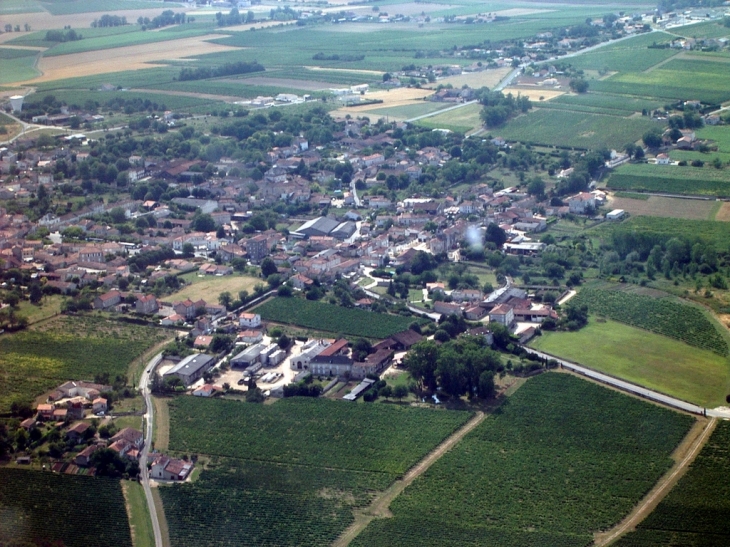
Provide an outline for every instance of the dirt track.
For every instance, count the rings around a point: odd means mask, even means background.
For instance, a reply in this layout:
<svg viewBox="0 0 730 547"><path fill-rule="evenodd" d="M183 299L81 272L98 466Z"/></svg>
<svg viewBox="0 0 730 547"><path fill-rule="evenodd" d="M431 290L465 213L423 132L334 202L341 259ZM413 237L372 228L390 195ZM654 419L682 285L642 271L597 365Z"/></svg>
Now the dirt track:
<svg viewBox="0 0 730 547"><path fill-rule="evenodd" d="M394 499L419 476L423 474L427 469L437 461L466 435L485 419L485 414L479 411L469 422L442 443L408 472L402 479L397 481L373 500L369 507L355 514L355 522L333 543L333 547L345 547L366 528L371 521L376 518L388 518L392 517L389 507Z"/></svg>
<svg viewBox="0 0 730 547"><path fill-rule="evenodd" d="M716 417L706 421L697 421L683 442L677 449L674 455L679 459L671 469L666 473L649 493L634 509L628 516L612 529L594 536L594 547L603 547L608 545L626 533L631 531L650 514L671 490L697 456L715 428L717 421Z"/></svg>

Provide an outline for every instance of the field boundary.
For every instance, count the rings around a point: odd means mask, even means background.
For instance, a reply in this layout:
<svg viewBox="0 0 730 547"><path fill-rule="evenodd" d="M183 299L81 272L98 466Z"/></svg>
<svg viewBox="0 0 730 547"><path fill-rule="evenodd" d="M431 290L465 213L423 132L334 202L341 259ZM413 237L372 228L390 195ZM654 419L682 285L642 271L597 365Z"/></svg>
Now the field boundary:
<svg viewBox="0 0 730 547"><path fill-rule="evenodd" d="M684 456L672 466L670 470L666 473L632 512L615 527L607 532L596 534L594 541L595 547L603 547L612 543L628 532L632 530L646 518L667 495L686 472L689 466L694 460L706 443L717 424L717 418L713 417L707 422L698 421L687 434L687 438L697 435ZM680 445L677 450L682 450ZM701 433L697 429L702 429Z"/></svg>
<svg viewBox="0 0 730 547"><path fill-rule="evenodd" d="M486 415L483 411L478 411L475 416L457 431L450 436L407 472L403 477L395 482L373 500L369 506L362 510L355 512L355 519L352 525L346 529L332 545L336 547L347 547L375 518L392 518L389 507L393 500L405 490L415 479L419 477L485 419Z"/></svg>

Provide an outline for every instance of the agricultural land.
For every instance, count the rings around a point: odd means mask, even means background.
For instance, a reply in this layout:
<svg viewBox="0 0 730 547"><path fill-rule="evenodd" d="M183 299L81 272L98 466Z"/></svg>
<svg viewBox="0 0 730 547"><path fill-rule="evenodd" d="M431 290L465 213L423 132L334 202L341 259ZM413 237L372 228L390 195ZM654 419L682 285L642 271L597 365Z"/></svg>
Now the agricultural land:
<svg viewBox="0 0 730 547"><path fill-rule="evenodd" d="M133 546L120 481L115 479L80 476L65 476L52 473L6 468L0 469L1 486L0 492L0 540L10 543L18 538L27 537L52 544L58 542L70 547L82 547L88 544Z"/></svg>
<svg viewBox="0 0 730 547"><path fill-rule="evenodd" d="M567 375L545 374L528 382L507 400L496 415L487 419L408 488L390 506L394 518L376 520L354 541L352 545L522 545L536 541L543 545L585 545L592 540L592 532L611 527L642 497L671 465L670 455L689 427L692 419L615 393ZM576 405L576 401L591 401L592 410Z"/></svg>
<svg viewBox="0 0 730 547"><path fill-rule="evenodd" d="M195 453L212 458L196 482L178 487L160 488L173 544L207 541L217 545L264 544L291 545L323 545L331 542L352 522L354 509L364 507L377 491L382 491L467 420L471 413L460 411L440 411L384 405L343 405L339 401L292 399L265 406L219 401L204 401L186 397L170 403L171 427L170 449L182 453ZM225 523L228 534L218 535L213 531ZM210 423L218 424L215 430L205 427ZM398 422L397 430L387 425Z"/></svg>

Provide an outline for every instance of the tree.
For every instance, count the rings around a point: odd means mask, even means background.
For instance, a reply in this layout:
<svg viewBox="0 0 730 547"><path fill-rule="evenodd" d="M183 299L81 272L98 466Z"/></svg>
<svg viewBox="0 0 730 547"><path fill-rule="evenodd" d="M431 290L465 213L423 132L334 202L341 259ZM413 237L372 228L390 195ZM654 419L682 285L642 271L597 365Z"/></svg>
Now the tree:
<svg viewBox="0 0 730 547"><path fill-rule="evenodd" d="M276 274L278 271L277 267L274 261L269 257L267 257L262 260L261 267L262 277L267 278L273 274Z"/></svg>
<svg viewBox="0 0 730 547"><path fill-rule="evenodd" d="M527 189L528 194L540 198L544 197L545 190L545 183L540 177L536 177L528 184Z"/></svg>
<svg viewBox="0 0 730 547"><path fill-rule="evenodd" d="M482 399L487 399L492 397L495 393L494 372L485 370L481 373L479 377L478 392L478 396Z"/></svg>
<svg viewBox="0 0 730 547"><path fill-rule="evenodd" d="M209 214L202 214L195 217L194 218L191 225L194 230L202 232L211 232L215 230L215 222Z"/></svg>
<svg viewBox="0 0 730 547"><path fill-rule="evenodd" d="M399 384L401 385L396 385L393 390L393 396L400 401L400 400L408 395L408 389L405 385Z"/></svg>
<svg viewBox="0 0 730 547"><path fill-rule="evenodd" d="M589 83L585 80L581 78L577 79L574 79L569 82L569 85L572 91L576 93L583 93L587 92L589 87Z"/></svg>
<svg viewBox="0 0 730 547"><path fill-rule="evenodd" d="M490 223L487 227L485 238L485 242L489 242L493 243L498 248L502 247L503 244L507 241L507 237L506 232L495 223Z"/></svg>
<svg viewBox="0 0 730 547"><path fill-rule="evenodd" d="M41 302L43 295L42 289L38 283L33 283L30 288L30 293L29 297L31 304L38 304Z"/></svg>
<svg viewBox="0 0 730 547"><path fill-rule="evenodd" d="M184 243L182 247L182 252L184 257L193 257L195 252L195 248L192 244L188 242L189 243Z"/></svg>
<svg viewBox="0 0 730 547"><path fill-rule="evenodd" d="M404 367L408 370L416 382L419 390L435 390L437 385L436 380L436 369L438 354L438 347L433 341L427 340L415 344L403 360Z"/></svg>
<svg viewBox="0 0 730 547"><path fill-rule="evenodd" d="M660 134L656 131L652 130L645 133L642 139L645 145L650 148L655 149L662 145L662 138Z"/></svg>
<svg viewBox="0 0 730 547"><path fill-rule="evenodd" d="M109 211L109 215L111 218L113 223L118 224L126 222L126 214L124 210L120 207L114 207Z"/></svg>
<svg viewBox="0 0 730 547"><path fill-rule="evenodd" d="M230 292L226 291L221 293L220 294L218 300L220 305L222 305L227 308L225 309L230 309L230 308L232 301L232 296Z"/></svg>
<svg viewBox="0 0 730 547"><path fill-rule="evenodd" d="M286 334L281 334L278 339L278 345L281 349L285 349L289 347L291 340Z"/></svg>

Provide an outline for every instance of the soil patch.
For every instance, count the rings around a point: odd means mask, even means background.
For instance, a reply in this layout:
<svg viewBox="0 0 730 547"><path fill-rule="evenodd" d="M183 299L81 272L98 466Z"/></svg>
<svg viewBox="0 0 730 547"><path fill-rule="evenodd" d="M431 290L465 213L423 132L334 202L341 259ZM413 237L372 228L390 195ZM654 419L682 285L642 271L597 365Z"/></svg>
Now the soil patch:
<svg viewBox="0 0 730 547"><path fill-rule="evenodd" d="M716 202L708 200L699 200L653 196L646 200L619 197L615 197L610 200L610 206L614 209L622 209L633 215L666 217L696 220L707 220ZM715 220L730 221L730 208L725 209L726 218L719 218L722 208ZM730 206L730 202L722 205Z"/></svg>
<svg viewBox="0 0 730 547"><path fill-rule="evenodd" d="M720 207L720 208L715 216L715 220L720 221L726 222L730 221L730 202L723 202Z"/></svg>
<svg viewBox="0 0 730 547"><path fill-rule="evenodd" d="M511 93L515 96L519 95L526 96L535 103L540 103L540 96L544 102L545 101L553 99L566 93L565 91L560 91L535 87L508 87L503 90L504 95ZM539 104L535 105L539 107Z"/></svg>

